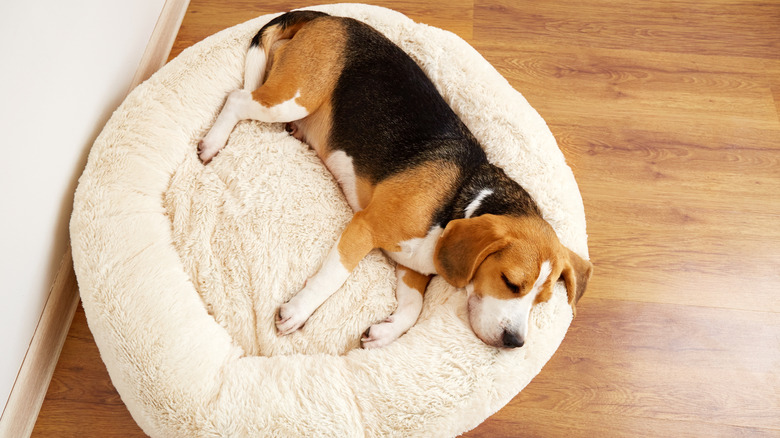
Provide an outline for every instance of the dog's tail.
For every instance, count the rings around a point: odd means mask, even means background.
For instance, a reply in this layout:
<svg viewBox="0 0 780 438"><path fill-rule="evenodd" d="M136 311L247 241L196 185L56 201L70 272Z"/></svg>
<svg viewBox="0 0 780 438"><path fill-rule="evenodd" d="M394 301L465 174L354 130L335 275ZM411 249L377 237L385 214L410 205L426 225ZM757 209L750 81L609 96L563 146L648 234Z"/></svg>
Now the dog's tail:
<svg viewBox="0 0 780 438"><path fill-rule="evenodd" d="M313 20L328 15L322 12L310 11L294 11L278 16L262 27L252 40L246 58L244 80L244 90L253 91L262 85L266 71L269 66L267 64L273 44L280 40L292 38L304 25Z"/></svg>

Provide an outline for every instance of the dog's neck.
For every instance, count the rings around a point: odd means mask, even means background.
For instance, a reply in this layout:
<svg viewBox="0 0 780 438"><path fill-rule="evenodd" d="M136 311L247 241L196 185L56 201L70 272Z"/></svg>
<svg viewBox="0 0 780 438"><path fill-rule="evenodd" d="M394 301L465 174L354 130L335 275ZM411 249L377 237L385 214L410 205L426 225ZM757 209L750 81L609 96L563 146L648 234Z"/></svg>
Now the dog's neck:
<svg viewBox="0 0 780 438"><path fill-rule="evenodd" d="M486 214L523 216L528 215L536 215L542 217L538 207L530 195L516 182L507 176L501 168L500 168L485 161L467 170L453 200L449 214L449 220L471 218Z"/></svg>

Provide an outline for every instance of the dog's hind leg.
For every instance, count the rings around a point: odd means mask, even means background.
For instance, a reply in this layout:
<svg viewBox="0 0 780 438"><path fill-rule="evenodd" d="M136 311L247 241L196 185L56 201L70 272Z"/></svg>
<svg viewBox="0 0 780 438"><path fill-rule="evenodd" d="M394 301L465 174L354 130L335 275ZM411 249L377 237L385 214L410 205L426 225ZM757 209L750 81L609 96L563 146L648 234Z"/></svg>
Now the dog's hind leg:
<svg viewBox="0 0 780 438"><path fill-rule="evenodd" d="M272 101L264 96L268 93L264 86L252 93L242 89L234 90L228 97L225 104L216 121L206 136L199 142L198 151L200 158L204 163L208 163L225 145L232 130L239 121L248 119L271 123L286 123L302 119L309 114L308 110L297 102L300 93L295 94L289 99L274 103L266 104L260 103ZM254 98L254 94L258 94L260 99Z"/></svg>
<svg viewBox="0 0 780 438"><path fill-rule="evenodd" d="M231 92L213 127L199 143L198 152L202 162L207 163L224 147L234 127L239 121L249 119L271 123L286 123L298 121L316 112L329 100L343 65L342 57L346 37L342 22L332 17L316 15L322 19L309 22L291 39L273 52L271 65L266 81L255 90L241 89ZM250 51L247 68L250 72L263 68L262 62L252 60L263 52L253 47ZM245 87L251 88L264 77L261 73L254 73L245 79Z"/></svg>

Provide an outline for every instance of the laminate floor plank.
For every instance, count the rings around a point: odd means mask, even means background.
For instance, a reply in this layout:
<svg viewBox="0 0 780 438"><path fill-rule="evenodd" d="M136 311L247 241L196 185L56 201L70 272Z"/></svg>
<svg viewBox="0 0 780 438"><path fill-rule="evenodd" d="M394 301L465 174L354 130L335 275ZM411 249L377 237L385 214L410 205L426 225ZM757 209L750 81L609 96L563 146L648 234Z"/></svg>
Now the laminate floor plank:
<svg viewBox="0 0 780 438"><path fill-rule="evenodd" d="M134 421L110 380L108 373L87 324L83 308L80 304L75 315L34 429L32 437L107 437L128 438L146 436Z"/></svg>
<svg viewBox="0 0 780 438"><path fill-rule="evenodd" d="M169 57L174 58L184 49L212 34L229 27L262 15L317 5L335 3L327 0L295 1L274 0L263 2L249 0L214 2L206 6L194 3L185 17L179 34ZM473 13L473 0L454 0L446 2L422 2L411 0L380 0L369 3L379 6L390 8L402 13L415 20L451 31L468 41L472 37Z"/></svg>
<svg viewBox="0 0 780 438"><path fill-rule="evenodd" d="M528 407L579 413L610 414L690 422L720 422L714 419L729 418L727 425L780 430L780 396L780 377L773 372L780 367L780 351L776 347L780 333L775 312L741 312L727 309L592 299L577 316L582 320L567 334L565 349L546 365L554 378L549 381L541 380L521 393L529 400ZM761 386L767 391L756 392Z"/></svg>
<svg viewBox="0 0 780 438"><path fill-rule="evenodd" d="M547 0L528 2L516 2L512 0L474 2L475 39L499 38L579 46L613 48L634 48L649 52L696 53L710 55L727 55L772 59L780 59L780 43L778 25L780 21L780 4L776 2L746 1L706 1L643 2L634 0L566 2Z"/></svg>

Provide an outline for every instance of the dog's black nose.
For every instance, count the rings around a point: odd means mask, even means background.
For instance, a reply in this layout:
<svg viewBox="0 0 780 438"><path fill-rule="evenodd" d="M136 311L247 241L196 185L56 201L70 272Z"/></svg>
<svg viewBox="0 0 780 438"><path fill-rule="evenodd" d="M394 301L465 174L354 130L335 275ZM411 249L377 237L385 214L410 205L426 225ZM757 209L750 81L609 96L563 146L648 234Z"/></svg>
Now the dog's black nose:
<svg viewBox="0 0 780 438"><path fill-rule="evenodd" d="M518 337L515 333L505 330L503 334L502 339L504 347L511 348L518 348L524 346L524 340L522 337Z"/></svg>

